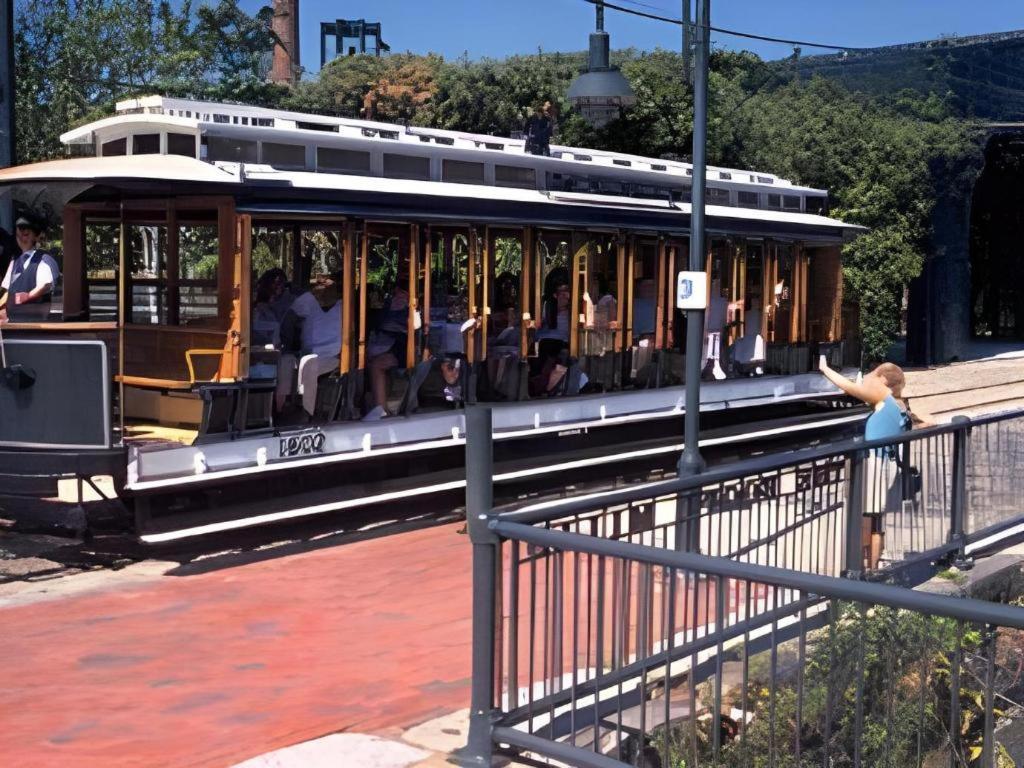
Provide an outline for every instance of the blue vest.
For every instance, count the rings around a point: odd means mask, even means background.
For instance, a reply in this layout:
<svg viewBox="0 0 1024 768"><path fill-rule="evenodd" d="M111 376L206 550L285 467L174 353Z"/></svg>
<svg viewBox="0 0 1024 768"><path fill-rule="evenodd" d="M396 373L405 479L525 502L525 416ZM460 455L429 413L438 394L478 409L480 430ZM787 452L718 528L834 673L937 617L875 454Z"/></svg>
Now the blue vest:
<svg viewBox="0 0 1024 768"><path fill-rule="evenodd" d="M19 271L22 258L21 254L15 258L11 282L8 292L7 310L9 319L13 322L20 321L34 321L45 320L49 313L52 296L52 290L32 303L19 305L14 304L14 294L21 292L28 293L35 289L38 267L48 256L44 251L37 249Z"/></svg>

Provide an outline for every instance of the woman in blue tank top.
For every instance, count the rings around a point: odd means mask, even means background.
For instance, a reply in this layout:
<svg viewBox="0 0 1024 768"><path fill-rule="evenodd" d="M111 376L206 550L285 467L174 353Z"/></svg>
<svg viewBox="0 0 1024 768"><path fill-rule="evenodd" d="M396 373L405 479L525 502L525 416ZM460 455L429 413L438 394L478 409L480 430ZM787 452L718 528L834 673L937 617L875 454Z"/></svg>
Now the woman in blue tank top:
<svg viewBox="0 0 1024 768"><path fill-rule="evenodd" d="M893 363L883 363L862 378L861 382L854 382L831 369L823 356L818 367L829 380L846 393L872 406L873 410L865 425L865 440L872 440L896 437L910 428L909 414L901 408L897 401L902 395L905 379L902 370ZM864 529L862 544L865 568L874 569L885 553L884 542L885 517L899 510L904 499L900 477L903 470L897 460L896 445L872 450L866 458L864 468L864 512L871 525Z"/></svg>
<svg viewBox="0 0 1024 768"><path fill-rule="evenodd" d="M893 363L883 363L864 376L860 383L852 381L830 368L822 355L819 366L823 375L847 394L861 400L874 408L866 423L864 436L866 440L872 440L898 436L910 426L908 416L897 401L902 395L905 379L902 369Z"/></svg>

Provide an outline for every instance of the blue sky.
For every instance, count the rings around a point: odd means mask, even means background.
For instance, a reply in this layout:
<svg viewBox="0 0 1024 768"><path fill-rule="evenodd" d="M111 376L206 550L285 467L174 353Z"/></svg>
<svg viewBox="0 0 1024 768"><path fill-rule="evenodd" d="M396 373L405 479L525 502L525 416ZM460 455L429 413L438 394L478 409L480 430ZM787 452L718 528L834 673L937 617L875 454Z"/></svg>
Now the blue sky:
<svg viewBox="0 0 1024 768"><path fill-rule="evenodd" d="M396 51L437 52L455 59L467 51L471 58L536 52L538 47L548 51L584 50L594 19L593 6L579 0L333 0L300 0L301 62L310 73L319 69L319 23L342 17L382 21L385 41ZM967 35L1024 28L1024 1L1020 0L741 0L712 0L712 21L715 26L775 36L855 46L871 46L928 39L945 34ZM606 23L614 47L678 47L679 28L607 10ZM767 58L778 58L792 53L786 46L717 36L714 42L734 48L748 48ZM617 0L620 4L675 17L680 16L681 0ZM258 0L242 0L250 11L265 3ZM805 55L816 52L805 47Z"/></svg>

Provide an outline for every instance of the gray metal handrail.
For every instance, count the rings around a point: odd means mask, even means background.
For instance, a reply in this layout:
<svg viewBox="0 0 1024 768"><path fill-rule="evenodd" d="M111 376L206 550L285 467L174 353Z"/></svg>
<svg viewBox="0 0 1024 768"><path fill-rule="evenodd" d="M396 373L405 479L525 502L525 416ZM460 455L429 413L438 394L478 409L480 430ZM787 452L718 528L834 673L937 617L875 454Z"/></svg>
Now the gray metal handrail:
<svg viewBox="0 0 1024 768"><path fill-rule="evenodd" d="M955 563L965 560L967 544L992 531L1020 526L1024 513L1004 501L976 520L969 500L980 489L998 489L1001 500L1022 489L1017 481L1024 458L1024 408L975 419L956 417L952 423L873 441L855 440L743 461L688 477L511 509L493 507L493 446L489 408L467 409L467 519L474 548L474 646L470 732L466 747L454 756L461 765L488 766L495 746L503 744L577 765L601 767L636 763L651 728L670 723L668 678L688 677L690 722L693 729L696 679L715 678L714 707L709 710L714 755L722 748L722 667L726 643L740 642L744 661L754 648L770 651L772 675L778 666L776 643L798 639L802 659L810 632L831 622L845 603L869 618L872 605L894 610L896 615L956 622L955 646L950 655L949 750L967 750L960 735L959 666L964 660L965 625L979 626L986 701L990 704L994 686L996 633L1002 627L1024 630L1024 608L923 592L862 579L866 568L875 570L878 556L869 554L862 521L886 517L882 532L897 546L886 555L897 576L910 565L932 567L952 554ZM656 672L664 677L664 719L644 726L644 714L653 701L643 681ZM819 535L825 563L786 556L800 536ZM992 712L986 710L982 763L991 767L996 745ZM857 684L854 741L856 765L864 719L864 685ZM601 728L614 730L617 759L601 753L596 741ZM904 507L892 514L879 505L879 490L898 493ZM580 732L581 721L594 734L593 749L559 739ZM577 676L577 641L585 644L590 672ZM676 596L690 593L689 607L673 620ZM984 450L990 440L1008 452L993 460ZM631 709L640 724L622 725L623 707ZM530 662L525 683L520 677L519 654ZM604 716L610 706L619 713L617 727ZM520 590L530 602L517 609ZM623 733L635 736L632 745L623 745ZM542 654L540 669L534 670L535 654Z"/></svg>
<svg viewBox="0 0 1024 768"><path fill-rule="evenodd" d="M1024 408L995 415L913 430L897 436L869 441L857 438L828 445L779 454L757 457L706 470L700 474L602 493L599 500L602 506L622 504L643 499L687 493L706 485L737 480L751 475L768 473L799 464L805 464L893 446L908 444L925 438L963 432L973 427L1024 416ZM495 510L503 519L526 523L547 521L591 510L595 504L594 498L582 498L551 501L515 509Z"/></svg>
<svg viewBox="0 0 1024 768"><path fill-rule="evenodd" d="M951 599L947 596L878 583L832 577L696 554L654 548L648 546L498 520L493 520L488 527L498 536L556 550L561 550L615 558L729 579L769 584L818 596L879 605L953 619L1020 629L1024 629L1024 608L999 604L970 598Z"/></svg>

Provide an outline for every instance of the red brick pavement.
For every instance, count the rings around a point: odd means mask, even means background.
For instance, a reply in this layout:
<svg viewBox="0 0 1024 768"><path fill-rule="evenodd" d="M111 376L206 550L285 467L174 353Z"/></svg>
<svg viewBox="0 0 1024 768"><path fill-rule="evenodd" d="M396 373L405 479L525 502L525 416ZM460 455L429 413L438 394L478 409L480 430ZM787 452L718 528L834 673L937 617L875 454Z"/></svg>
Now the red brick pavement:
<svg viewBox="0 0 1024 768"><path fill-rule="evenodd" d="M226 766L255 755L338 730L389 734L468 705L470 665L470 544L453 526L443 526L189 577L165 577L142 585L112 586L100 591L0 610L0 647L4 656L0 676L0 755L5 766Z"/></svg>

